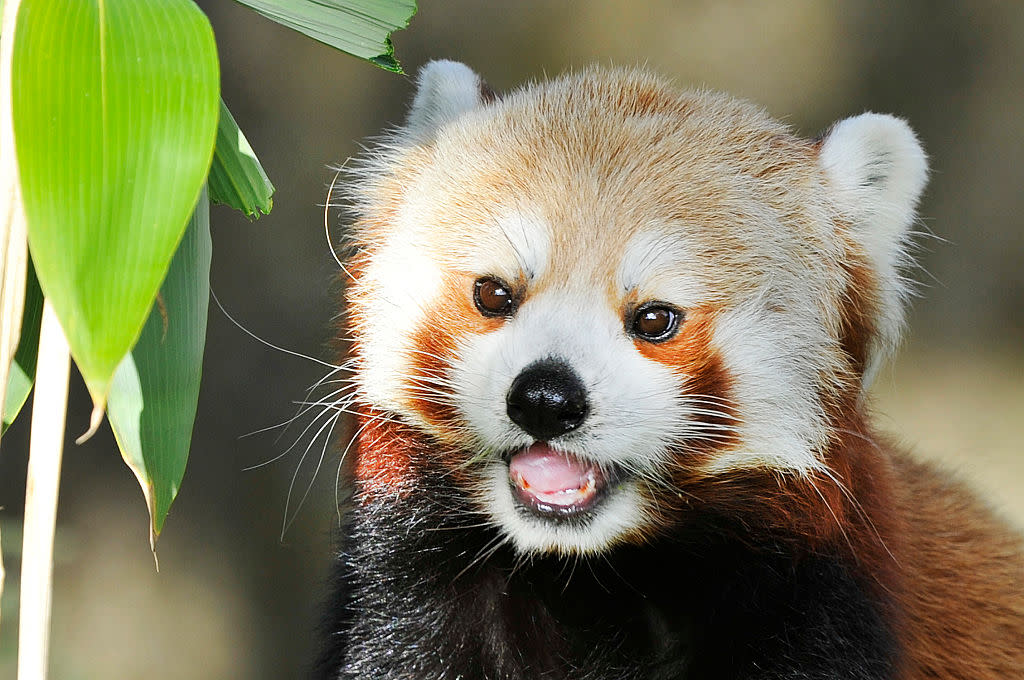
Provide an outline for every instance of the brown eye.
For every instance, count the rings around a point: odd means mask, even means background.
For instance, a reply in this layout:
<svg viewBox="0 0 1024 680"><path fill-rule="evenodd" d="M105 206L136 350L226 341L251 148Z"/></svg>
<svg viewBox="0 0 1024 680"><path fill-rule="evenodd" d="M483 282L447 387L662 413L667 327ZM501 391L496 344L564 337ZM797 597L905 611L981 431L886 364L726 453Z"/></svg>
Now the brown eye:
<svg viewBox="0 0 1024 680"><path fill-rule="evenodd" d="M652 304L640 308L635 314L632 325L633 334L647 341L658 342L666 340L672 337L678 329L679 323L682 317L682 313L672 308L658 304Z"/></svg>
<svg viewBox="0 0 1024 680"><path fill-rule="evenodd" d="M509 288L498 279L488 277L479 279L475 282L474 301L479 311L485 316L491 317L500 316L510 316L515 310L515 300Z"/></svg>

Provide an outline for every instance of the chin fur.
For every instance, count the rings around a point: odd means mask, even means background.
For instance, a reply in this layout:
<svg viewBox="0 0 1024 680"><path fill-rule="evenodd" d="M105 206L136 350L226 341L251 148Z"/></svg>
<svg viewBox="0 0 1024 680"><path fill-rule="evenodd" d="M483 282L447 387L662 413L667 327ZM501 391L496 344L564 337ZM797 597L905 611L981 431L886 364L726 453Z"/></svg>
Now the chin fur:
<svg viewBox="0 0 1024 680"><path fill-rule="evenodd" d="M647 503L638 490L638 483L631 479L616 481L613 487L607 490L593 509L578 516L556 519L538 517L515 498L510 487L507 465L500 461L489 466L482 473L484 486L479 495L479 504L490 519L509 540L517 552L524 555L553 554L565 557L597 555L619 543L642 541L649 525L645 509Z"/></svg>

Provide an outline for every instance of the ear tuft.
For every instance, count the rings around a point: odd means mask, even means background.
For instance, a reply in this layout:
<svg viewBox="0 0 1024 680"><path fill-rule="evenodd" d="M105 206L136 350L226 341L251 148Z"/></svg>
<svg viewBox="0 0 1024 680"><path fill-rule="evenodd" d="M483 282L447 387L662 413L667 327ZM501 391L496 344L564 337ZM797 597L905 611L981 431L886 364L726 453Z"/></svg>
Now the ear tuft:
<svg viewBox="0 0 1024 680"><path fill-rule="evenodd" d="M927 160L919 141L904 120L888 115L866 113L839 122L826 135L821 149L819 162L827 178L832 199L849 238L856 243L872 272L876 290L868 292L875 300L873 339L864 371L864 385L868 384L886 356L897 345L902 327L904 302L908 292L908 283L900 271L911 261L907 251L911 226L914 220L917 204L927 179Z"/></svg>
<svg viewBox="0 0 1024 680"><path fill-rule="evenodd" d="M445 60L436 60L428 63L420 69L417 80L419 85L403 130L418 141L429 140L439 128L468 112L495 98L494 93L478 75L462 63Z"/></svg>

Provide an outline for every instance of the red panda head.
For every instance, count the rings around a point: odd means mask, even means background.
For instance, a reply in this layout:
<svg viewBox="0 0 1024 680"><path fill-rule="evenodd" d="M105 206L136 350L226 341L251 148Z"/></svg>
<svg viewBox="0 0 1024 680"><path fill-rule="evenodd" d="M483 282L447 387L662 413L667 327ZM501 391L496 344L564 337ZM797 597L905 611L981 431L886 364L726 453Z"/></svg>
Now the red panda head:
<svg viewBox="0 0 1024 680"><path fill-rule="evenodd" d="M690 482L737 473L800 479L825 468L841 409L854 407L866 382L898 339L907 285L901 275L910 223L927 174L924 154L907 124L893 117L868 114L841 121L820 141L803 140L748 103L705 91L680 92L643 71L591 69L495 98L474 72L459 63L433 62L423 69L408 123L386 139L356 174L354 282L347 293L362 407L398 421L454 454L436 462L457 468L460 492L522 552L593 553L623 541L640 541L658 531Z"/></svg>

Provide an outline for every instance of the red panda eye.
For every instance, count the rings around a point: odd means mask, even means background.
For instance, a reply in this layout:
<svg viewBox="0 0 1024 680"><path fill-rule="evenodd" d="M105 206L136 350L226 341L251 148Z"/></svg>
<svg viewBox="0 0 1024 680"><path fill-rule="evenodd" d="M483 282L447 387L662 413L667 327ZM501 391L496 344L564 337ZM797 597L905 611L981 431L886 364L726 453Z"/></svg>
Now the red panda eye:
<svg viewBox="0 0 1024 680"><path fill-rule="evenodd" d="M634 335L642 339L653 342L665 341L675 335L681 321L683 314L675 309L659 304L651 304L640 308L635 314L632 323L632 331Z"/></svg>
<svg viewBox="0 0 1024 680"><path fill-rule="evenodd" d="M515 300L509 288L504 283L497 279L489 277L485 277L477 280L475 284L474 301L479 311L485 316L491 317L500 316L510 316L515 310Z"/></svg>

